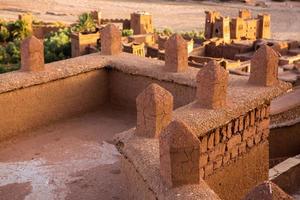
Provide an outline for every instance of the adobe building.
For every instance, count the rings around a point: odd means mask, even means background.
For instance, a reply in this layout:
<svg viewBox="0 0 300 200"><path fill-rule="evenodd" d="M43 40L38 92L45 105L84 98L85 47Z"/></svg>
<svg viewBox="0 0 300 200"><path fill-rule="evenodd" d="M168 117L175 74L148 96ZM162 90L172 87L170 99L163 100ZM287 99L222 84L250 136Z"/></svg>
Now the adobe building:
<svg viewBox="0 0 300 200"><path fill-rule="evenodd" d="M132 53L132 54L144 57L145 55L145 44L143 43L139 44L135 43L128 43L124 44L123 42L123 51L128 53Z"/></svg>
<svg viewBox="0 0 300 200"><path fill-rule="evenodd" d="M90 13L96 25L97 24L99 27L102 23L102 13L100 11L94 10L95 11L91 11Z"/></svg>
<svg viewBox="0 0 300 200"><path fill-rule="evenodd" d="M42 63L43 45L38 39L31 37L23 42L21 49L22 62L33 68L0 75L0 105L6 105L0 108L0 141L4 146L0 147L1 163L1 194L11 195L12 187L21 186L26 192L24 196L42 199L46 194L49 199L73 198L88 199L97 195L103 197L102 190L98 193L100 185L110 191L118 191L121 183L116 177L125 176L124 190L129 193L121 197L129 199L187 200L200 199L222 199L227 200L257 197L276 199L273 195L289 198L285 193L269 182L269 164L271 100L291 90L291 84L278 80L278 54L268 45L262 45L254 54L251 61L250 77L231 74L218 62L209 60L201 69L188 66L187 43L181 36L174 35L165 43L166 61L152 59L121 52L122 43L120 32L114 25L107 25L101 33L101 52L46 64ZM284 174L275 174L274 183L285 186L280 179L286 180ZM105 192L105 197L114 199L116 192ZM298 165L299 158L292 159L294 166ZM299 181L299 176L290 171L294 178ZM14 194L20 194L19 190L14 190Z"/></svg>
<svg viewBox="0 0 300 200"><path fill-rule="evenodd" d="M206 11L205 34L206 40L214 37L223 38L225 42L229 42L228 37L231 39L236 39L240 40L241 39L246 40L248 39L253 40L261 38L268 39L271 37L270 26L271 19L269 14L259 14L256 18L252 18L249 10L239 10L239 16L235 18L229 19L226 17L222 17L219 12L213 11Z"/></svg>
<svg viewBox="0 0 300 200"><path fill-rule="evenodd" d="M135 35L144 34L153 33L154 30L153 27L152 15L147 12L143 12L139 11L140 12L135 12L131 14L130 21L130 25L131 29L133 29Z"/></svg>
<svg viewBox="0 0 300 200"><path fill-rule="evenodd" d="M173 199L177 195L182 199L242 199L253 188L258 184L268 180L269 165L268 161L269 153L269 146L270 100L289 89L289 85L283 82L272 82L266 86L263 81L277 79L277 74L270 71L278 68L271 63L263 64L259 69L264 76L256 76L257 80L231 75L216 62L211 62L201 70L194 71L190 68L187 72L175 72L177 78L187 85L187 80L183 78L187 73L196 75L187 79L192 81L194 97L185 106L180 106L176 103L178 94L167 90L156 85L150 85L137 97L136 104L138 112L137 119L149 126L141 129L139 124L134 128L119 134L116 138L116 143L122 156L123 168L127 178L127 187L130 199ZM156 120L168 115L169 125L165 123L158 125L166 128L156 129ZM258 59L261 54L264 59L273 59L270 51L260 51L254 59ZM174 111L161 109L174 105ZM203 180L211 188L203 187ZM148 90L153 92L147 96ZM153 130L153 134L149 134L149 130ZM257 71L251 71L254 76ZM173 96L174 100L170 97L170 92ZM139 99L143 96L143 102ZM148 109L142 109L145 105ZM146 122L143 118L151 121ZM159 105L163 103L168 106ZM169 116L173 116L171 121ZM161 130L160 134L157 130Z"/></svg>
<svg viewBox="0 0 300 200"><path fill-rule="evenodd" d="M96 47L99 42L100 38L100 34L98 30L97 32L93 33L86 34L78 32L79 33L71 33L71 53L72 57L75 57L84 55L88 53L88 49L90 46L94 46Z"/></svg>

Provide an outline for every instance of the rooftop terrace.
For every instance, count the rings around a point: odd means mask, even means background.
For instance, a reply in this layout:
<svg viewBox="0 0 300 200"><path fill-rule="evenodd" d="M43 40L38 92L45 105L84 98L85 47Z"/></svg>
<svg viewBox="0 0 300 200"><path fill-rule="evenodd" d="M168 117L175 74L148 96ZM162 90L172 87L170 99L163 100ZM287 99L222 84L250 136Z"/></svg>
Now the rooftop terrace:
<svg viewBox="0 0 300 200"><path fill-rule="evenodd" d="M207 80L199 80L198 73L209 68L199 69L186 66L183 70L170 72L163 61L155 60L118 52L118 48L116 53L105 55L97 53L44 65L44 69L37 71L19 71L0 75L0 105L4 105L0 111L0 162L0 193L10 198L14 195L29 199L98 199L104 196L108 199L121 199L128 193L128 187L148 185L142 193L149 200L154 193L158 199L195 199L199 198L216 199L224 197L225 183L217 185L213 178L209 180L208 176L222 177L228 175L224 180L230 183L230 190L240 184L237 196L241 196L258 181L267 179L268 167L268 142L270 101L290 89L292 85L278 80L274 75L264 71L257 78L268 80L277 79L274 83L267 85L250 83L247 76L227 75L226 70L216 63L212 63L213 70L221 70L224 76L221 84L226 84L225 95L216 96L225 104L217 108L199 107L199 96L214 95L220 83L214 74L212 80L214 90L201 90L199 85ZM136 99L138 95L154 82L172 95L173 116L171 120L183 122L188 128L188 132L194 134L196 143L203 143L205 137L213 138L212 144L204 153L209 154L210 175L206 170L197 184L166 188L162 181L161 175L159 139L138 137L134 134L138 109ZM220 166L214 153L219 146L224 146L224 156L229 154L230 161L226 164L222 157ZM216 130L223 126L228 130L236 130L228 124L237 126L237 131L218 139ZM143 181L130 184L122 182L136 173L138 177L131 180ZM249 127L254 128L255 140L253 135L246 138ZM121 132L116 138L118 150L111 143L114 136ZM173 63L171 58L171 66L179 67L182 60L178 59L178 63ZM271 64L266 70L271 70L277 66ZM236 173L229 173L232 168L237 170ZM252 144L248 144L247 140L252 138ZM247 165L249 159L254 161ZM173 56L172 50L168 56ZM236 142L237 136L241 140ZM11 190L18 191L11 194Z"/></svg>

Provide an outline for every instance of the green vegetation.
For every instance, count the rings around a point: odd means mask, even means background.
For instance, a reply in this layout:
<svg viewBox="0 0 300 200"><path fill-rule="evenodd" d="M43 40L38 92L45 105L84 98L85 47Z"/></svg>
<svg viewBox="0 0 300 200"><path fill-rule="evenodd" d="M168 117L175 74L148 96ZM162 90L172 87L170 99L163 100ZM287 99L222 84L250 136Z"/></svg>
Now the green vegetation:
<svg viewBox="0 0 300 200"><path fill-rule="evenodd" d="M14 22L7 22L1 21L0 24L0 73L2 73L19 69L20 65L20 41L22 40L31 34L31 30L28 28L30 28L26 22L22 20L17 20Z"/></svg>
<svg viewBox="0 0 300 200"><path fill-rule="evenodd" d="M7 27L2 25L2 27L0 24L0 42L7 42L10 36L10 34L7 28Z"/></svg>
<svg viewBox="0 0 300 200"><path fill-rule="evenodd" d="M19 69L20 67L20 45L21 41L31 34L31 32L28 26L24 21L20 20L16 20L15 22L0 22L0 73L3 73ZM71 52L70 29L61 29L57 32L53 32L47 35L44 40L44 44L45 62L47 63L68 58L71 57Z"/></svg>
<svg viewBox="0 0 300 200"><path fill-rule="evenodd" d="M70 33L70 29L66 28L65 29L61 29L60 28L58 32L53 32L46 37L44 41L44 49L45 59L45 63L66 59L71 57L71 46Z"/></svg>
<svg viewBox="0 0 300 200"><path fill-rule="evenodd" d="M31 35L31 30L30 30L28 25L25 21L21 20L16 20L15 22L9 23L8 24L8 29L11 30L10 35L10 39L13 40L22 40L27 37Z"/></svg>
<svg viewBox="0 0 300 200"><path fill-rule="evenodd" d="M72 28L73 33L74 32L89 33L93 33L97 31L96 25L91 14L89 13L84 13L80 15L79 18L78 24Z"/></svg>
<svg viewBox="0 0 300 200"><path fill-rule="evenodd" d="M132 29L123 29L122 32L122 36L126 37L127 36L132 36L134 33Z"/></svg>
<svg viewBox="0 0 300 200"><path fill-rule="evenodd" d="M204 31L197 31L193 30L189 32L182 32L178 33L181 34L184 38L189 39L193 39L198 42L201 42L205 40L204 33ZM175 33L177 33L173 31L169 28L165 28L161 31L155 29L154 32L158 34L159 35L164 36L168 36L168 37Z"/></svg>
<svg viewBox="0 0 300 200"><path fill-rule="evenodd" d="M170 36L175 33L169 28L165 28L161 31L156 29L154 29L154 33L157 33L158 35L165 36Z"/></svg>
<svg viewBox="0 0 300 200"><path fill-rule="evenodd" d="M192 39L197 40L203 41L205 40L204 33L205 32L201 31L198 32L194 30L193 31L182 33L181 33L183 37Z"/></svg>

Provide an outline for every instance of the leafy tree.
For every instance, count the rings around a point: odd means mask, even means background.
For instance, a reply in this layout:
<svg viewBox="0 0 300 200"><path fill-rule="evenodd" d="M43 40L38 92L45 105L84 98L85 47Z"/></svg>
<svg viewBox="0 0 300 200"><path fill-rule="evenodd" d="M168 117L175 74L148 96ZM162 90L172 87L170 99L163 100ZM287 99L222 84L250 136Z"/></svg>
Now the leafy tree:
<svg viewBox="0 0 300 200"><path fill-rule="evenodd" d="M122 36L130 36L134 34L134 31L131 29L123 29L122 32Z"/></svg>
<svg viewBox="0 0 300 200"><path fill-rule="evenodd" d="M13 41L15 42L9 42L6 47L6 51L10 57L9 61L10 63L14 63L15 64L20 63L20 41L18 40Z"/></svg>
<svg viewBox="0 0 300 200"><path fill-rule="evenodd" d="M12 40L22 40L27 37L31 35L31 31L26 21L21 20L17 20L13 23L8 23L8 26L11 31L11 34Z"/></svg>
<svg viewBox="0 0 300 200"><path fill-rule="evenodd" d="M73 31L77 32L88 33L96 32L96 26L92 16L90 13L84 13L79 16L79 20L78 24L74 27Z"/></svg>
<svg viewBox="0 0 300 200"><path fill-rule="evenodd" d="M70 29L66 28L64 29L60 29L56 32L52 32L44 41L45 58L45 62L47 63L64 59L70 58L71 56L71 46L70 33Z"/></svg>
<svg viewBox="0 0 300 200"><path fill-rule="evenodd" d="M5 64L7 64L9 60L9 56L7 52L6 53L6 48L4 46L0 46L0 63Z"/></svg>
<svg viewBox="0 0 300 200"><path fill-rule="evenodd" d="M0 25L0 42L7 42L8 38L9 40L10 34L8 30L4 24L2 25Z"/></svg>

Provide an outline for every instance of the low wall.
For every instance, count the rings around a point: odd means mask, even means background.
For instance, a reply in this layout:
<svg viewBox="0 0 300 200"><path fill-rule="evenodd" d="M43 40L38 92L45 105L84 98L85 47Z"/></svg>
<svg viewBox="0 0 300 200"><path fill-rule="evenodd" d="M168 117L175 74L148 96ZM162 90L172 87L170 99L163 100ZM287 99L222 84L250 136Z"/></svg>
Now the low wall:
<svg viewBox="0 0 300 200"><path fill-rule="evenodd" d="M106 70L104 69L81 74L64 79L33 86L0 94L0 105L2 105L0 111L1 120L0 121L0 140L17 133L48 124L52 122L97 109L102 104L106 102L108 98L108 79Z"/></svg>
<svg viewBox="0 0 300 200"><path fill-rule="evenodd" d="M177 108L181 106L185 105L189 103L195 99L196 89L197 88L193 87L173 82L159 80L152 78L140 75L134 74L136 75L128 74L117 70L113 70L109 72L109 83L110 99L111 103L115 104L132 109L136 110L136 98L148 85L152 83L156 83L163 87L172 93L174 97L174 108Z"/></svg>
<svg viewBox="0 0 300 200"><path fill-rule="evenodd" d="M148 200L156 200L156 196L154 192L150 189L150 187L144 180L141 174L138 173L130 161L123 157L121 157L122 173L124 173L126 182L126 190L128 194L127 198L133 200L139 200L137 199L143 200L141 199Z"/></svg>
<svg viewBox="0 0 300 200"><path fill-rule="evenodd" d="M275 183L282 189L289 194L292 195L298 192L299 192L300 184L299 180L300 174L300 153L299 155L289 158L275 166L271 169L269 171L269 177L271 181Z"/></svg>
<svg viewBox="0 0 300 200"><path fill-rule="evenodd" d="M269 105L265 104L248 112L241 116L232 120L228 123L209 132L209 133L199 137L201 143L202 151L200 155L200 165L203 178L218 195L224 200L241 199L248 193L250 189L254 187L259 183L268 180L268 171L269 167L268 163L269 155L269 146L268 142L269 128Z"/></svg>
<svg viewBox="0 0 300 200"><path fill-rule="evenodd" d="M270 134L269 140L270 146L270 159L281 158L294 156L300 154L300 123L296 123L296 124L291 126L281 127L271 129Z"/></svg>
<svg viewBox="0 0 300 200"><path fill-rule="evenodd" d="M235 161L228 165L221 168L212 175L205 180L212 189L224 200L241 199L254 187L259 183L268 180L268 146L268 142L263 142L255 147Z"/></svg>

